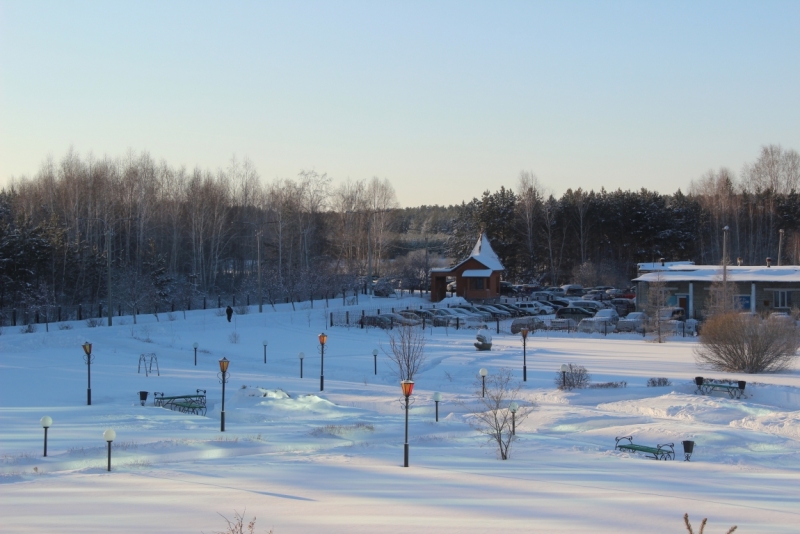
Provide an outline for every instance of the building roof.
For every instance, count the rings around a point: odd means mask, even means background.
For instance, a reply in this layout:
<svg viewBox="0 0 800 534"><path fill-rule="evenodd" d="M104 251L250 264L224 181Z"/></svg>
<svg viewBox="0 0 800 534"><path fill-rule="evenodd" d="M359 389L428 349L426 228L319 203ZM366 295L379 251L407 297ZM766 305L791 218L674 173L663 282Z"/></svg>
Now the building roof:
<svg viewBox="0 0 800 534"><path fill-rule="evenodd" d="M677 282L681 281L708 282L722 281L722 267L718 265L691 265L682 263L669 266L669 268L644 274L633 280L635 282ZM741 282L767 282L800 283L800 266L727 266L727 280L732 283Z"/></svg>
<svg viewBox="0 0 800 534"><path fill-rule="evenodd" d="M501 271L505 270L497 255L492 248L488 238L485 233L481 233L469 257L452 267L446 268L437 268L431 269L432 273L452 272L471 258L479 262L487 268L489 272L485 277L491 276L491 271ZM477 272L477 270L472 270L467 272ZM478 277L478 275L470 275L474 277ZM465 274L461 276L470 276Z"/></svg>
<svg viewBox="0 0 800 534"><path fill-rule="evenodd" d="M638 272L643 274L649 272L670 270L669 269L674 266L685 265L694 265L694 262L690 261L678 261L676 262L665 262L662 264L661 262L643 263L638 263L637 266Z"/></svg>
<svg viewBox="0 0 800 534"><path fill-rule="evenodd" d="M461 276L464 277L487 278L491 276L493 271L490 269L479 270L474 269L468 270L463 271Z"/></svg>

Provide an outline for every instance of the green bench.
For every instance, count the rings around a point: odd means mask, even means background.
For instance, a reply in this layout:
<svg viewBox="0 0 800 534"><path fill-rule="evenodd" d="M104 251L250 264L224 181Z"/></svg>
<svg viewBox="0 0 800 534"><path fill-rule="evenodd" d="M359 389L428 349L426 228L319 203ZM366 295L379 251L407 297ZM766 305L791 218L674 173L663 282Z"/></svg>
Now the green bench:
<svg viewBox="0 0 800 534"><path fill-rule="evenodd" d="M715 391L725 391L733 399L740 399L744 394L746 385L746 381L737 381L737 385L709 381L701 377L695 377L695 383L697 387L696 393L708 395Z"/></svg>
<svg viewBox="0 0 800 534"><path fill-rule="evenodd" d="M627 436L625 437L616 437L616 443L615 450L623 450L633 452L640 452L651 455L653 459L660 460L674 460L675 455L673 443L663 444L659 444L655 447L640 445L632 443L632 436ZM628 440L627 444L624 443L620 444L621 440Z"/></svg>
<svg viewBox="0 0 800 534"><path fill-rule="evenodd" d="M206 405L206 390L197 389L195 395L164 396L164 392L154 392L154 405L157 406L170 409L184 413L189 413L197 415L205 415L207 410Z"/></svg>

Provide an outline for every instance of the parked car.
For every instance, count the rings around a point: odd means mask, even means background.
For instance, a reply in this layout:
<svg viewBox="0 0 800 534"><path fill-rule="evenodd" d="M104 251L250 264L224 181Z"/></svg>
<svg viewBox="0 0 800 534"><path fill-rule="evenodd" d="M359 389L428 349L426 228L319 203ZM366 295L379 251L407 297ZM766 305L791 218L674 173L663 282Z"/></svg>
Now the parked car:
<svg viewBox="0 0 800 534"><path fill-rule="evenodd" d="M557 310L558 309L569 306L572 302L570 300L563 298L554 298L547 304Z"/></svg>
<svg viewBox="0 0 800 534"><path fill-rule="evenodd" d="M659 309L659 316L662 321L667 320L676 320L681 321L685 320L685 310L680 307L667 307Z"/></svg>
<svg viewBox="0 0 800 534"><path fill-rule="evenodd" d="M401 325L404 326L415 326L421 324L420 320L415 318L415 319L408 318L398 313L384 313L379 315L388 319L393 326Z"/></svg>
<svg viewBox="0 0 800 534"><path fill-rule="evenodd" d="M377 315L365 315L360 318L359 322L362 327L378 327L384 329L390 329L392 325L390 320L385 317Z"/></svg>
<svg viewBox="0 0 800 534"><path fill-rule="evenodd" d="M568 284L561 287L561 288L566 296L581 296L585 293L583 287L579 284Z"/></svg>
<svg viewBox="0 0 800 534"><path fill-rule="evenodd" d="M479 317L483 320L489 320L492 318L492 314L486 311L481 310L475 306L459 304L451 307L450 309L462 314L466 314Z"/></svg>
<svg viewBox="0 0 800 534"><path fill-rule="evenodd" d="M500 303L496 303L492 305L494 307L507 312L513 317L519 317L517 316L528 315L520 309L513 306L514 305Z"/></svg>
<svg viewBox="0 0 800 534"><path fill-rule="evenodd" d="M607 308L603 303L595 301L577 300L571 302L570 305L572 307L579 307L587 309L590 309L595 312L599 311Z"/></svg>
<svg viewBox="0 0 800 534"><path fill-rule="evenodd" d="M559 319L573 319L576 323L585 318L590 318L594 316L594 312L588 310L580 307L569 306L561 309L556 312L555 316Z"/></svg>
<svg viewBox="0 0 800 534"><path fill-rule="evenodd" d="M611 303L621 317L627 316L630 313L636 311L636 305L632 300L623 298L612 298Z"/></svg>
<svg viewBox="0 0 800 534"><path fill-rule="evenodd" d="M544 322L540 319L536 317L521 317L514 320L511 325L511 334L517 334L524 328L528 328L529 331L533 331L537 329L541 329L545 326Z"/></svg>
<svg viewBox="0 0 800 534"><path fill-rule="evenodd" d="M641 332L647 316L642 312L632 312L620 319L617 323L617 331L624 332Z"/></svg>
<svg viewBox="0 0 800 534"><path fill-rule="evenodd" d="M512 314L510 312L501 309L492 305L476 305L475 308L481 311L489 312L492 318L498 318L502 319L511 317Z"/></svg>
<svg viewBox="0 0 800 534"><path fill-rule="evenodd" d="M551 306L547 304L537 301L529 301L531 302L520 303L519 306L524 309L528 310L537 315L550 315L554 314L556 310Z"/></svg>

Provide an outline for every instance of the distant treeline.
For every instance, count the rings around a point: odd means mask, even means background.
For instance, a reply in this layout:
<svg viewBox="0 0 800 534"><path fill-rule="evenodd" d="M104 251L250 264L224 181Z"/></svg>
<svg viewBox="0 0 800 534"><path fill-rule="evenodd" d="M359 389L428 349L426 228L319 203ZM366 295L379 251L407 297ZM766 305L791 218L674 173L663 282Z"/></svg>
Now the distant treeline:
<svg viewBox="0 0 800 534"><path fill-rule="evenodd" d="M429 268L466 258L483 229L507 269L505 279L518 282L605 284L624 285L635 275L635 263L663 259L715 264L721 262L723 226L729 226L729 255L750 264L762 264L769 255L777 262L780 234L783 229L781 262L798 264L800 158L796 151L769 145L737 175L727 169L710 172L691 184L688 191L666 195L651 191L568 191L559 198L547 193L533 173L521 172L515 190L503 188L457 206L423 206L400 209L392 185L387 179L348 181L334 187L327 175L305 170L296 177L263 184L251 162L233 159L224 171L177 168L155 161L146 153L99 160L70 152L60 161L46 160L34 177L14 179L0 194L0 307L102 302L106 298L109 251L114 299L132 307L200 294L256 293L259 256L265 301L358 290L369 270L371 255L374 275L395 280L408 289L426 287Z"/></svg>

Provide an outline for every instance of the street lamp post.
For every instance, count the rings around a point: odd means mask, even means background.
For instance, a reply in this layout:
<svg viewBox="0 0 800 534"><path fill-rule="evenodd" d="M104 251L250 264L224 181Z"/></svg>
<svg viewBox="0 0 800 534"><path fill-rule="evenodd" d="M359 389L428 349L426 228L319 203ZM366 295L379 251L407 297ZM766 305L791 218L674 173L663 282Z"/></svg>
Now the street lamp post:
<svg viewBox="0 0 800 534"><path fill-rule="evenodd" d="M194 364L196 367L197 363L197 352L199 344L196 342L193 343L194 355Z"/></svg>
<svg viewBox="0 0 800 534"><path fill-rule="evenodd" d="M402 391L405 398L405 431L404 454L404 467L409 467L409 454L408 431L409 399L413 390L414 382L410 380L402 380L401 385Z"/></svg>
<svg viewBox="0 0 800 534"><path fill-rule="evenodd" d="M112 429L108 429L104 431L103 436L104 440L107 442L108 452L108 464L107 469L110 473L111 469L111 444L113 440L114 440L116 436L116 432Z"/></svg>
<svg viewBox="0 0 800 534"><path fill-rule="evenodd" d="M45 416L41 418L40 422L44 430L44 452L43 456L47 458L47 443L48 429L52 424L52 418L49 416Z"/></svg>
<svg viewBox="0 0 800 534"><path fill-rule="evenodd" d="M302 380L303 376L303 361L305 356L303 351L298 354L298 357L300 361L300 377Z"/></svg>
<svg viewBox="0 0 800 534"><path fill-rule="evenodd" d="M485 368L481 368L479 371L482 381L482 398L486 397L485 396L485 379L489 371Z"/></svg>
<svg viewBox="0 0 800 534"><path fill-rule="evenodd" d="M320 345L321 358L320 385L320 391L324 391L324 357L325 345L327 340L327 336L325 333L321 333L318 337Z"/></svg>
<svg viewBox="0 0 800 534"><path fill-rule="evenodd" d="M515 435L515 415L519 408L519 406L517 402L511 402L509 406L509 411L511 412L512 416L512 435Z"/></svg>
<svg viewBox="0 0 800 534"><path fill-rule="evenodd" d="M523 343L523 381L527 381L527 377L526 354L526 343L528 332L528 328L522 328L520 332L521 332Z"/></svg>
<svg viewBox="0 0 800 534"><path fill-rule="evenodd" d="M566 391L566 374L569 370L569 368L566 364L562 364L560 368L560 370L562 374L562 389Z"/></svg>
<svg viewBox="0 0 800 534"><path fill-rule="evenodd" d="M435 403L435 419L437 423L439 419L439 403L441 400L441 393L437 392L435 392L433 396L433 399Z"/></svg>
<svg viewBox="0 0 800 534"><path fill-rule="evenodd" d="M84 360L87 365L87 405L91 405L91 364L94 359L92 355L92 344L87 341L82 346L85 354L83 355Z"/></svg>
<svg viewBox="0 0 800 534"><path fill-rule="evenodd" d="M378 349L373 349L372 353L374 358L374 374L377 375L377 361Z"/></svg>
<svg viewBox="0 0 800 534"><path fill-rule="evenodd" d="M263 340L262 342L264 349L264 364L268 363L267 362L267 348L268 342L267 340Z"/></svg>
<svg viewBox="0 0 800 534"><path fill-rule="evenodd" d="M220 375L220 380L222 384L222 398L221 421L220 431L223 432L225 431L225 385L228 379L229 375L227 371L230 362L224 357L219 361Z"/></svg>
<svg viewBox="0 0 800 534"><path fill-rule="evenodd" d="M779 232L779 244L777 260L777 266L781 266L782 244L784 236L784 229L780 229Z"/></svg>

